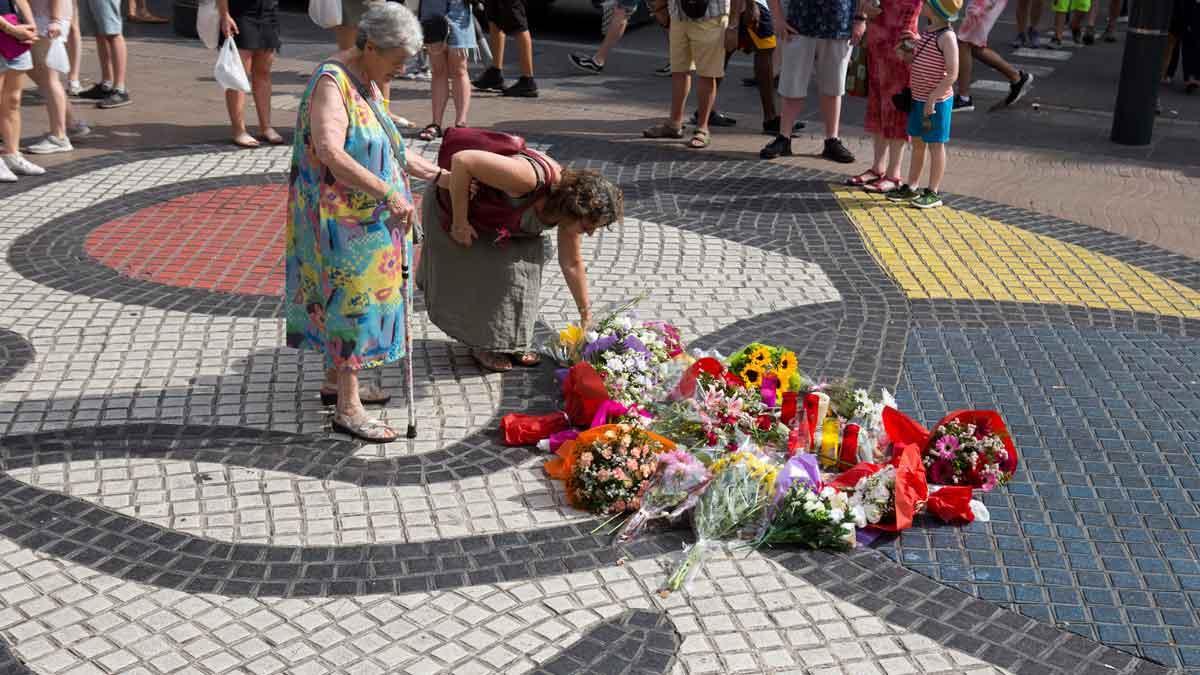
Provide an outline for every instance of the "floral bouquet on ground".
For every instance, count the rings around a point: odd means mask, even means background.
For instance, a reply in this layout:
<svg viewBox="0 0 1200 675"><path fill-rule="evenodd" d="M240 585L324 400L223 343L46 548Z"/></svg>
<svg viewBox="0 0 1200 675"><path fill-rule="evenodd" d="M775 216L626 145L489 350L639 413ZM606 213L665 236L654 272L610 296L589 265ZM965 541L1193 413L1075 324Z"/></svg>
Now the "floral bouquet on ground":
<svg viewBox="0 0 1200 675"><path fill-rule="evenodd" d="M776 480L776 500L763 530L753 545L757 548L774 544L795 543L815 549L844 551L854 547L856 534L855 521L847 494L832 487L822 487L817 458L809 453L793 456L780 472Z"/></svg>
<svg viewBox="0 0 1200 675"><path fill-rule="evenodd" d="M873 399L867 390L853 387L847 382L831 382L815 386L805 395L804 406L807 427L810 431L810 446L827 468L844 470L860 462L878 462L887 460L887 453L880 451L880 441L882 437L882 410L895 402L888 391L882 390L880 400Z"/></svg>
<svg viewBox="0 0 1200 675"><path fill-rule="evenodd" d="M640 509L626 521L617 534L616 543L625 543L635 538L650 521L662 518L675 518L692 507L711 479L711 474L701 461L683 449L663 453L658 456L658 469L652 482L644 483Z"/></svg>
<svg viewBox="0 0 1200 675"><path fill-rule="evenodd" d="M565 481L568 501L573 507L594 513L614 515L639 510L644 486L657 471L659 453L674 451L675 445L672 441L640 428L625 424L597 426L562 444L556 452L557 457L546 462L544 468L548 475Z"/></svg>
<svg viewBox="0 0 1200 675"><path fill-rule="evenodd" d="M678 330L674 331L674 339L661 327L670 325L654 322L649 324L639 323L627 314L617 314L600 322L596 329L585 336L586 344L582 352L582 359L593 365L603 378L611 399L627 405L646 403L670 368L668 364L678 353Z"/></svg>
<svg viewBox="0 0 1200 675"><path fill-rule="evenodd" d="M659 432L692 447L714 448L723 451L735 451L745 438L750 438L760 447L783 446L787 438L788 428L780 422L774 411L766 406L758 392L745 388L741 382L715 358L705 357L695 362L684 374L671 397L675 400L656 406L653 427Z"/></svg>
<svg viewBox="0 0 1200 675"><path fill-rule="evenodd" d="M729 357L729 369L742 379L750 389L760 391L769 406L775 407L776 392L800 391L804 386L804 379L798 369L797 357L793 351L756 342L749 344Z"/></svg>
<svg viewBox="0 0 1200 675"><path fill-rule="evenodd" d="M966 410L954 411L939 421L932 433L897 410L889 409L884 411L883 420L889 437L896 443L912 443L921 448L924 467L930 482L941 485L978 487L987 492L1009 480L1016 469L1018 460L1016 449L1006 426L998 413L991 410Z"/></svg>
<svg viewBox="0 0 1200 675"><path fill-rule="evenodd" d="M545 346L546 353L562 367L569 367L579 362L585 345L585 333L578 324L569 324L548 340Z"/></svg>
<svg viewBox="0 0 1200 675"><path fill-rule="evenodd" d="M667 594L680 589L692 579L702 565L706 550L714 541L733 537L745 528L756 522L770 499L778 468L766 460L745 451L723 456L710 467L713 477L709 485L701 495L693 511L692 523L698 540L686 550L683 561L668 579L662 593Z"/></svg>

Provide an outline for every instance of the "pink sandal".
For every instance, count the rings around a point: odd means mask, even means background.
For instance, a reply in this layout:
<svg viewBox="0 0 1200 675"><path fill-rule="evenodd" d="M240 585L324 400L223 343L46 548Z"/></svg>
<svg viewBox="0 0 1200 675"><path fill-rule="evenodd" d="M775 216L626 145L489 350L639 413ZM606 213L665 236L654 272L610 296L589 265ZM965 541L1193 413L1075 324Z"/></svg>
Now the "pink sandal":
<svg viewBox="0 0 1200 675"><path fill-rule="evenodd" d="M845 184L849 186L862 187L868 184L876 181L883 177L882 175L875 172L871 168L858 175L846 179Z"/></svg>
<svg viewBox="0 0 1200 675"><path fill-rule="evenodd" d="M900 177L893 178L885 177L881 177L862 186L863 190L869 193L883 194L896 189L901 185L901 181Z"/></svg>

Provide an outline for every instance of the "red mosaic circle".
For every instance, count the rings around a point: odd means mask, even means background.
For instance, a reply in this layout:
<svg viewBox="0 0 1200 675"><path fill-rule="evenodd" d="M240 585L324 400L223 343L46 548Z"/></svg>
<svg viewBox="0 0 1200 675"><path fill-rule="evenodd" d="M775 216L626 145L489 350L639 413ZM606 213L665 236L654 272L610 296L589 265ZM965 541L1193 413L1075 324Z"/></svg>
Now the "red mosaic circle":
<svg viewBox="0 0 1200 675"><path fill-rule="evenodd" d="M204 191L172 199L105 223L88 234L84 250L102 264L132 278L174 286L242 294L280 295L283 289L285 276L284 265L287 185L279 184L230 187Z"/></svg>

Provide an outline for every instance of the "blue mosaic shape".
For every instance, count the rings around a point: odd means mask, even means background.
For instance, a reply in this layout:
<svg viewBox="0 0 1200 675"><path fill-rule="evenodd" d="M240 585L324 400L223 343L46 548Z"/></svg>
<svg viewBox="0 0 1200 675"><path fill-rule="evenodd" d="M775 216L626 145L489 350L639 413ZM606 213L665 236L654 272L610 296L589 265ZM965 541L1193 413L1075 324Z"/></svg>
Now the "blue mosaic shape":
<svg viewBox="0 0 1200 675"><path fill-rule="evenodd" d="M928 425L956 407L995 408L1004 416L1021 454L1021 465L1011 484L983 497L992 514L991 523L974 523L950 537L942 525L922 516L913 530L880 546L887 555L940 581L1029 616L1167 665L1200 669L1200 531L1200 339L1155 334L1055 327L971 329L943 327L913 330L909 336L897 399L901 408Z"/></svg>

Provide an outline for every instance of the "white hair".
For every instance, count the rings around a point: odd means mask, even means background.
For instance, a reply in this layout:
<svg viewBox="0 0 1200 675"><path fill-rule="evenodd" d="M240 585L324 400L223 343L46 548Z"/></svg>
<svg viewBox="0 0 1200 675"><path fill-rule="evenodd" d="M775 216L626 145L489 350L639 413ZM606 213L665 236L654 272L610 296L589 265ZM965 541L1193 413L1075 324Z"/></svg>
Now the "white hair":
<svg viewBox="0 0 1200 675"><path fill-rule="evenodd" d="M398 2L388 2L373 0L367 3L367 9L359 23L356 44L359 49L364 48L368 40L382 49L400 48L410 56L418 53L423 45L423 35L419 21L411 11Z"/></svg>

